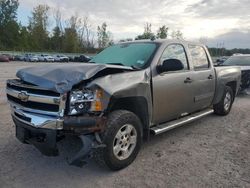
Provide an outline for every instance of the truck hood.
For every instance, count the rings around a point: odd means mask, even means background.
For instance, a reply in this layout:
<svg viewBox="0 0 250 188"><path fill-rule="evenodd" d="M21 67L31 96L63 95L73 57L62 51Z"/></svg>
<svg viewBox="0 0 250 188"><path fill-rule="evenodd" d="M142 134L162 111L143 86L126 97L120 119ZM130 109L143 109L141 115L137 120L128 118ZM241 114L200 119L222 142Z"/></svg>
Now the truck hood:
<svg viewBox="0 0 250 188"><path fill-rule="evenodd" d="M119 73L127 71L132 71L134 70L130 67L116 65L100 64L87 63L83 64L52 65L44 66L39 66L31 67L19 70L16 75L17 77L26 82L36 85L40 87L60 93L64 93L70 91L74 85L78 84L83 81L90 79L94 77L99 77L111 74Z"/></svg>

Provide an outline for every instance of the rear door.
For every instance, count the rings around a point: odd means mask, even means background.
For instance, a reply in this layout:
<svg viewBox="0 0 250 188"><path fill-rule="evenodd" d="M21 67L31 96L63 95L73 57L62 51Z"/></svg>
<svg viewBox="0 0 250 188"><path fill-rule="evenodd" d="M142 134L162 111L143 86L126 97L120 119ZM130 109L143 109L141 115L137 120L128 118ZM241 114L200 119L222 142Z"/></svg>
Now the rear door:
<svg viewBox="0 0 250 188"><path fill-rule="evenodd" d="M188 44L190 59L192 60L193 68L193 72L192 76L193 82L193 87L194 101L193 99L194 104L192 105L193 111L200 110L205 108L211 105L214 97L215 89L215 72L207 52L203 46L195 45L190 44L189 46Z"/></svg>

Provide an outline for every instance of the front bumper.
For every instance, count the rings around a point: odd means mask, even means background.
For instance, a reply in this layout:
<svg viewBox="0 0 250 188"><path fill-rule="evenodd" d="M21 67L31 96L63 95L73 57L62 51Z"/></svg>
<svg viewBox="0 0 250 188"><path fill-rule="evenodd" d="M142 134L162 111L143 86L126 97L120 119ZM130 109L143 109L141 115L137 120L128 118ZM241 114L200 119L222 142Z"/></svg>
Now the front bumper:
<svg viewBox="0 0 250 188"><path fill-rule="evenodd" d="M13 120L16 126L16 137L23 143L31 144L35 146L41 153L47 156L58 156L57 142L67 134L80 136L81 135L87 134L95 132L99 132L103 130L106 121L105 117L99 116L82 116L78 117L74 116L61 117L59 118L47 115L43 115L35 113L27 112L17 108L16 106L11 106Z"/></svg>
<svg viewBox="0 0 250 188"><path fill-rule="evenodd" d="M67 131L71 131L77 133L84 134L82 133L98 132L103 131L106 122L106 118L102 115L96 116L84 115L86 116L70 116L60 117L41 114L31 112L27 112L21 109L20 109L15 105L11 105L11 112L13 119L17 120L22 123L33 128L42 129L56 130Z"/></svg>
<svg viewBox="0 0 250 188"><path fill-rule="evenodd" d="M58 132L59 131L50 129L42 128L36 128L24 123L18 119L14 116L12 116L14 122L16 126L16 136L22 143L26 143L34 145L41 153L47 156L57 156L58 154L58 150L56 144L56 143L58 139Z"/></svg>
<svg viewBox="0 0 250 188"><path fill-rule="evenodd" d="M63 118L55 116L48 115L44 114L40 114L35 111L34 112L24 111L26 110L22 107L19 108L18 105L11 103L10 104L11 108L11 112L12 116L13 117L17 120L32 127L37 128L49 129L56 130L62 130L63 128Z"/></svg>

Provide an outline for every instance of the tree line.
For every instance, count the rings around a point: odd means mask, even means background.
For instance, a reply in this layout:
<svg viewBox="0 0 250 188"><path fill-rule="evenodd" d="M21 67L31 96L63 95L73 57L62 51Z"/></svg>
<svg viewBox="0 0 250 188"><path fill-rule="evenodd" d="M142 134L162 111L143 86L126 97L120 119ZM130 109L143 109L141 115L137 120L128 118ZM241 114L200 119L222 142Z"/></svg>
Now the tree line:
<svg viewBox="0 0 250 188"><path fill-rule="evenodd" d="M101 49L113 44L112 33L108 30L108 26L106 22L97 27L96 31L94 31L93 27L88 17L81 18L76 15L72 16L67 20L63 21L60 9L52 10L55 26L49 33L50 20L49 11L52 9L47 5L42 4L33 8L31 15L28 19L28 24L26 27L17 21L17 12L19 5L19 0L0 0L0 50L32 51L46 51L69 52L67 53L76 52L92 52L96 50L96 48ZM145 24L144 32L136 37L135 40L144 39L167 38L169 34L169 28L165 25L159 28L159 29L155 35L152 31L150 22ZM179 38L183 37L181 31L175 31L171 33L171 37ZM123 41L129 41L134 39L124 39Z"/></svg>
<svg viewBox="0 0 250 188"><path fill-rule="evenodd" d="M0 0L0 50L36 51L46 51L69 52L67 53L75 52L90 51L95 50L95 47L104 48L112 43L111 33L107 29L107 25L105 22L100 26L97 27L97 45L95 38L95 33L88 17L81 18L76 15L72 16L66 21L62 21L62 14L59 9L52 11L55 25L51 32L49 32L50 21L49 18L49 11L52 9L47 5L39 5L34 8L29 19L27 27L17 22L17 12L19 5L19 0Z"/></svg>
<svg viewBox="0 0 250 188"><path fill-rule="evenodd" d="M48 5L44 4L39 5L33 8L31 15L28 19L28 24L26 27L17 21L17 12L19 5L19 0L0 0L0 50L29 51L48 51L72 53L83 52L96 52L114 43L111 32L108 30L108 26L106 22L103 23L95 29L91 23L90 19L86 16L82 18L76 15L71 16L67 21L63 20L60 9L52 10ZM145 39L154 39L158 38L163 39L170 38L183 39L183 33L179 30L171 30L165 25L160 26L156 33L152 32L152 26L150 23L146 23L144 27L144 32L133 39L129 38L120 40L120 42ZM211 55L231 55L234 53L250 53L250 49L235 49L231 50L210 48ZM55 22L54 27L50 27L50 20L51 16ZM50 12L53 12L53 16L50 15Z"/></svg>
<svg viewBox="0 0 250 188"><path fill-rule="evenodd" d="M239 53L240 54L250 54L250 49L242 49L236 48L232 49L220 48L208 48L209 52L210 52L211 56L217 57L222 56L231 56L231 55Z"/></svg>

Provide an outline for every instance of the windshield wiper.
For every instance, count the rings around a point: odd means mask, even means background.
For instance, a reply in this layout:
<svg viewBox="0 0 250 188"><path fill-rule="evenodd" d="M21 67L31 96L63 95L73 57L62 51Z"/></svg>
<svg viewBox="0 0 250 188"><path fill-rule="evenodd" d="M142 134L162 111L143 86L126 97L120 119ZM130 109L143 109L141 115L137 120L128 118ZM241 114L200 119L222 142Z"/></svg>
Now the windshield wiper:
<svg viewBox="0 0 250 188"><path fill-rule="evenodd" d="M136 70L141 70L141 68L135 65L133 65L130 67Z"/></svg>
<svg viewBox="0 0 250 188"><path fill-rule="evenodd" d="M117 65L126 66L124 64L120 63L108 63L106 64L113 65Z"/></svg>
<svg viewBox="0 0 250 188"><path fill-rule="evenodd" d="M130 67L135 70L139 70L142 68L135 66L137 65L127 66L121 63L108 63L106 64L115 65L119 65L123 66Z"/></svg>

